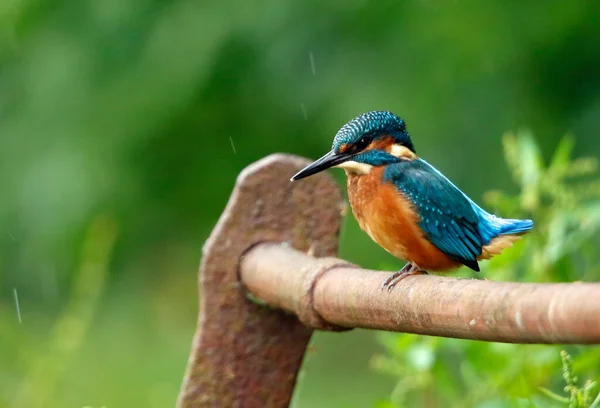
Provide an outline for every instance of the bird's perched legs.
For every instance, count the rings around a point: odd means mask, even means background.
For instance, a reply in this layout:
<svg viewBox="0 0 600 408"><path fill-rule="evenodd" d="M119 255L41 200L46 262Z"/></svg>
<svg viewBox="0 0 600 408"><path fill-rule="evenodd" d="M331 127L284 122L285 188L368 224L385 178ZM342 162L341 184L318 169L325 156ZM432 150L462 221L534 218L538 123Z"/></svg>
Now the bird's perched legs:
<svg viewBox="0 0 600 408"><path fill-rule="evenodd" d="M427 274L427 272L421 269L417 266L409 262L404 266L401 270L394 273L387 279L383 282L382 289L387 288L388 291L391 291L395 285L408 276L422 274Z"/></svg>

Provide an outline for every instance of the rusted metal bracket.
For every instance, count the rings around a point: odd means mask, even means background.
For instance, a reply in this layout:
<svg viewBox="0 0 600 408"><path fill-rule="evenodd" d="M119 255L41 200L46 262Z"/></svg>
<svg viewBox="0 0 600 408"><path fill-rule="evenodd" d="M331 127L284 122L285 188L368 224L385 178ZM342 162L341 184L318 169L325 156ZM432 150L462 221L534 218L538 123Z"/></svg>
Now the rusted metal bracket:
<svg viewBox="0 0 600 408"><path fill-rule="evenodd" d="M312 308L312 295L315 281L328 267L345 265L343 261L335 259L328 261L306 281L303 293L294 307L304 324L294 315L256 304L249 299L239 277L240 262L247 251L258 244L268 242L284 244L317 257L336 256L343 202L339 189L333 179L327 174L321 174L300 183L290 183L289 178L310 162L297 157L277 154L268 157L250 166L240 174L229 202L218 223L204 247L199 276L200 308L198 325L178 404L180 408L215 407L284 407L289 404L303 356L314 327L324 329L337 329L320 317ZM278 279L297 279L293 274Z"/></svg>

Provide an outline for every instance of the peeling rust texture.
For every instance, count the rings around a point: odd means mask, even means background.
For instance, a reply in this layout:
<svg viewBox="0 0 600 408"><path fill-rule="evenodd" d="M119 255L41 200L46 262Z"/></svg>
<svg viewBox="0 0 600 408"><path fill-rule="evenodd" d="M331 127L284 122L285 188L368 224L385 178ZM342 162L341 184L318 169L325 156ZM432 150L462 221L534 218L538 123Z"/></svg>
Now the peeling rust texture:
<svg viewBox="0 0 600 408"><path fill-rule="evenodd" d="M249 251L242 262L241 273L242 279L252 293L270 304L301 316L306 313L304 286L313 285L310 307L319 319L332 325L350 328L355 327L447 337L511 343L576 344L600 344L600 283L567 283L545 284L496 282L487 280L460 279L430 275L415 275L402 280L392 291L382 290L382 284L390 272L371 271L345 265L343 261L332 259L315 259L293 249L271 244L262 244ZM313 275L325 270L315 282Z"/></svg>
<svg viewBox="0 0 600 408"><path fill-rule="evenodd" d="M305 350L313 329L304 325L293 315L253 303L248 299L246 290L239 281L239 263L248 250L259 243L274 242L320 257L336 256L341 217L342 199L338 186L328 174L321 174L299 183L290 183L290 177L308 164L308 160L286 155L272 155L246 168L239 176L229 203L204 247L199 276L200 307L199 320L185 377L178 403L180 408L213 407L285 407L289 404ZM311 306L312 292L299 296L297 300ZM293 277L281 275L276 278L284 281Z"/></svg>

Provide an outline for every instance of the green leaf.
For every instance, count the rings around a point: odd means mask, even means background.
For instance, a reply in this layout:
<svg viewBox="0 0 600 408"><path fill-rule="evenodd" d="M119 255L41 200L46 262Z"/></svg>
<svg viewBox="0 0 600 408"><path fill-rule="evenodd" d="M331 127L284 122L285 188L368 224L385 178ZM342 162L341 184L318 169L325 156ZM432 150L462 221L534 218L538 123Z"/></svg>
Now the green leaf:
<svg viewBox="0 0 600 408"><path fill-rule="evenodd" d="M539 202L539 184L543 168L543 162L539 148L532 135L529 131L521 131L518 135L518 147L519 161L521 169L520 180L522 192L522 206L525 210L532 211L538 208Z"/></svg>
<svg viewBox="0 0 600 408"><path fill-rule="evenodd" d="M514 133L510 132L504 134L502 139L503 145L504 150L505 160L513 176L513 179L518 183L520 183L521 173L522 175L522 169L520 160L519 155L519 149L518 145L517 138Z"/></svg>
<svg viewBox="0 0 600 408"><path fill-rule="evenodd" d="M574 146L574 137L569 134L563 137L560 142L554 153L549 166L549 170L557 174L564 174L569 165L570 160L572 151Z"/></svg>
<svg viewBox="0 0 600 408"><path fill-rule="evenodd" d="M539 386L538 389L544 394L550 398L556 401L563 403L569 403L569 398L561 396L548 389L544 387Z"/></svg>
<svg viewBox="0 0 600 408"><path fill-rule="evenodd" d="M598 162L596 158L592 157L583 157L572 161L568 166L567 171L565 175L571 178L581 177L592 174L596 172L598 167Z"/></svg>
<svg viewBox="0 0 600 408"><path fill-rule="evenodd" d="M589 408L600 408L600 393L599 393L593 402L590 406Z"/></svg>

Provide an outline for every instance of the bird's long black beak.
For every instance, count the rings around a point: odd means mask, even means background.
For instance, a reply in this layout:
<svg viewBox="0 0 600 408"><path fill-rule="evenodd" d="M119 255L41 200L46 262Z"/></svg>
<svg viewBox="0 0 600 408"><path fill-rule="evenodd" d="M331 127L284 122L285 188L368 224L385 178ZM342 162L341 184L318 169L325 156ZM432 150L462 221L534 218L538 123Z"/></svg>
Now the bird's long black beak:
<svg viewBox="0 0 600 408"><path fill-rule="evenodd" d="M319 159L309 165L303 169L291 178L291 181L295 181L315 174L347 161L353 155L340 153L335 153L333 150L328 153Z"/></svg>

